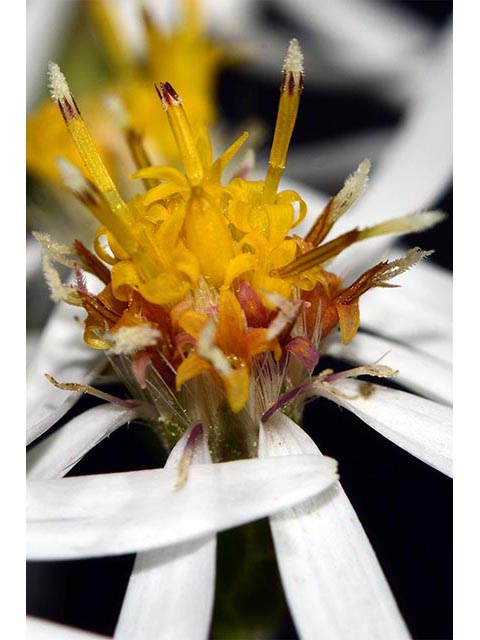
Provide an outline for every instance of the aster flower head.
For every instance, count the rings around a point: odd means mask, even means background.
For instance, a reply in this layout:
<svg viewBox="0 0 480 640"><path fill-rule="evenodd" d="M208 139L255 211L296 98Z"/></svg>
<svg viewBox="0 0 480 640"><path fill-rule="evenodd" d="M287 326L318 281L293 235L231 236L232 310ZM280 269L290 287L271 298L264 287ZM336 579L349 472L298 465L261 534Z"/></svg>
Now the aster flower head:
<svg viewBox="0 0 480 640"><path fill-rule="evenodd" d="M148 190L125 203L106 169L63 74L55 63L49 65L50 90L91 177L87 179L63 162L62 169L67 183L101 223L95 238L95 255L78 242L70 249L54 247L45 240L44 270L55 297L86 309L84 339L91 348L104 350L136 397L155 407L163 441L170 447L189 425L199 422L210 426L214 458L255 456L258 439L258 420L285 406L299 421L302 400L315 389L310 376L318 362L323 340L339 325L343 343L351 342L359 326L359 297L372 288L393 286L389 282L428 254L415 247L402 258L374 265L348 286L328 268L329 261L352 244L377 235L417 231L435 224L443 215L438 212L417 213L363 229L356 228L331 240L325 240L338 219L352 206L367 184L370 162L364 160L322 211L304 239L294 232L305 217L308 209L299 192L279 189L303 88L303 57L296 39L291 40L284 62L277 118L266 176L263 180L250 180L241 173L223 185L222 174L248 138L246 131L213 161L210 140L204 128L192 129L183 101L169 82L155 85L184 165L184 172L169 166L142 166L130 177L143 180ZM67 288L60 284L52 264L56 261L76 266L77 283ZM105 287L96 296L87 289L80 273L83 268L101 278ZM232 445L234 453L224 454L231 422L241 424L239 442ZM370 374L387 375L382 367L369 369ZM328 384L328 375L315 384Z"/></svg>
<svg viewBox="0 0 480 640"><path fill-rule="evenodd" d="M104 353L129 390L132 400L120 400L89 386L101 365L99 357L88 375L76 352L56 385L67 392L65 403L39 419L29 433L30 441L42 433L72 404L76 391L88 391L109 402L83 414L30 450L30 552L33 559L70 558L139 551L116 631L116 637L133 637L145 628L145 637L191 637L192 630L206 638L212 606L216 532L269 514L284 589L301 637L319 637L325 630L340 638L355 628L359 638L409 636L364 532L337 480L335 462L320 455L317 447L298 426L305 399L319 394L353 411L382 434L441 471L451 473L449 408L407 393L352 381L359 375L390 377L396 370L363 357L363 365L347 371L312 373L338 327L343 344L349 345L359 328L359 299L370 289L396 286L391 282L428 254L415 247L399 259L378 261L348 283L330 266L333 259L350 246L378 235L409 233L427 228L441 219L439 211L416 213L328 238L335 225L361 195L367 183L370 163L364 160L336 196L332 197L303 237L297 232L308 211L300 190L279 189L303 87L302 53L293 39L286 56L269 165L264 179L249 179L248 165L239 166L229 183L222 175L247 139L246 132L214 160L206 129L190 124L188 104L167 80L156 85L157 105L163 107L183 164L183 171L171 166L150 166L139 142L135 156L137 170L132 177L147 189L126 202L105 167L62 72L52 63L49 70L52 94L87 169L88 177L66 161L59 163L66 183L99 222L92 251L80 242L64 246L38 233L44 251L44 272L55 299L85 310L84 339L92 353ZM170 455L164 470L57 480L100 438L135 417L152 423ZM65 285L56 270L58 262L74 269L73 281ZM159 600L168 594L173 614L155 615ZM348 616L338 604L338 592L348 601ZM186 592L192 608L182 617ZM90 275L102 284L92 287Z"/></svg>

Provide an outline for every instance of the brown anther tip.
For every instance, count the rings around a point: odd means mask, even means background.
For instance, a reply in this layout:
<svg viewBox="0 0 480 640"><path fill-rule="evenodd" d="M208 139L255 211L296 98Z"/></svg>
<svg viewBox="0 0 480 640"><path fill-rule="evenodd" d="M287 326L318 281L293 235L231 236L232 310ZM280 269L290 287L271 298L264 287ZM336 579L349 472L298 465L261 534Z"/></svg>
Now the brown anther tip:
<svg viewBox="0 0 480 640"><path fill-rule="evenodd" d="M304 85L303 78L303 73L295 73L291 71L284 71L282 77L280 88L280 93L287 93L291 96L300 94L303 90Z"/></svg>
<svg viewBox="0 0 480 640"><path fill-rule="evenodd" d="M293 73L290 72L288 75L288 91L289 95L293 95L295 90L295 79Z"/></svg>
<svg viewBox="0 0 480 640"><path fill-rule="evenodd" d="M179 104L181 103L181 99L173 87L169 82L166 82L163 86L163 88L165 92L169 97L172 101L172 103Z"/></svg>
<svg viewBox="0 0 480 640"><path fill-rule="evenodd" d="M291 71L286 71L288 72L284 72L281 85L281 92L287 91L290 96L301 93L303 90L304 85L303 80L303 73L295 73Z"/></svg>
<svg viewBox="0 0 480 640"><path fill-rule="evenodd" d="M80 116L80 112L74 99L71 95L71 101L65 97L58 101L58 105L65 121L68 122Z"/></svg>
<svg viewBox="0 0 480 640"><path fill-rule="evenodd" d="M160 98L165 110L169 107L178 105L182 102L181 98L177 93L170 83L166 82L160 82L158 87L155 83L155 88Z"/></svg>
<svg viewBox="0 0 480 640"><path fill-rule="evenodd" d="M160 89L155 82L154 86L157 93L162 103L163 110L167 110L168 106L168 102L165 98L163 90L163 83L160 83Z"/></svg>
<svg viewBox="0 0 480 640"><path fill-rule="evenodd" d="M66 112L67 116L67 118L72 119L76 116L73 104L71 104L65 97L62 102Z"/></svg>

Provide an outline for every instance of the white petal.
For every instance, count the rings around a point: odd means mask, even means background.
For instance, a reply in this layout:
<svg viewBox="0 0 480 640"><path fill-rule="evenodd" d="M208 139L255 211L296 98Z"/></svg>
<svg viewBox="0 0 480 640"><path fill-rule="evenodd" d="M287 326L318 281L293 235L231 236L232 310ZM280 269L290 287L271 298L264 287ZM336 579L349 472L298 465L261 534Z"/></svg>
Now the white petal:
<svg viewBox="0 0 480 640"><path fill-rule="evenodd" d="M450 273L425 261L415 266L413 270L404 274L397 279L398 284L405 282L404 286L390 292L380 289L373 289L362 297L360 305L361 313L361 326L393 340L406 344L448 364L452 364L452 277Z"/></svg>
<svg viewBox="0 0 480 640"><path fill-rule="evenodd" d="M284 589L297 630L303 640L326 638L330 640L394 640L410 637L373 550L353 508L339 483L336 483L323 494L270 517L271 528ZM303 430L283 414L277 412L260 431L259 455L281 457L288 454L305 452L321 455L316 445Z"/></svg>
<svg viewBox="0 0 480 640"><path fill-rule="evenodd" d="M118 622L115 632L115 638L129 640L135 637L140 637L144 640L155 640L173 638L184 640L206 639L209 631L214 598L215 576L216 536L210 535L203 538L164 549L150 551L137 554ZM166 463L166 468L176 468L191 430L189 430L177 444ZM206 441L204 437L195 449L192 464L211 462Z"/></svg>
<svg viewBox="0 0 480 640"><path fill-rule="evenodd" d="M27 640L105 640L106 636L100 635L74 628L28 616L26 622L26 636Z"/></svg>
<svg viewBox="0 0 480 640"><path fill-rule="evenodd" d="M129 640L136 637L145 640L158 640L174 638L180 640L207 639L214 596L215 574L216 535L209 535L202 538L163 549L139 553L137 555L115 634L116 639Z"/></svg>
<svg viewBox="0 0 480 640"><path fill-rule="evenodd" d="M41 331L33 329L26 331L26 366L28 370L30 364L35 359L38 347L40 343Z"/></svg>
<svg viewBox="0 0 480 640"><path fill-rule="evenodd" d="M68 32L68 25L74 16L75 3L62 0L38 0L29 3L26 15L27 21L26 53L27 57L27 79L26 83L27 91L27 105L30 109L45 89L47 61L52 58L62 44L62 40Z"/></svg>
<svg viewBox="0 0 480 640"><path fill-rule="evenodd" d="M337 65L348 65L352 71L370 73L376 76L401 72L407 72L418 57L418 48L424 46L431 35L430 29L419 19L397 6L365 0L336 0L332 3L307 0L299 0L293 3L289 0L278 0L285 11L290 12L295 21L301 21L311 33L313 29L317 35L327 41L328 46L326 53L337 54Z"/></svg>
<svg viewBox="0 0 480 640"><path fill-rule="evenodd" d="M451 322L453 315L453 282L452 273L427 260L423 260L412 268L412 272L406 272L395 279L395 284L401 285L401 289L397 290L401 298L403 293L412 297L420 304L429 309L434 313L438 313L446 319L445 322ZM398 257L400 251L397 249L388 256L391 257Z"/></svg>
<svg viewBox="0 0 480 640"><path fill-rule="evenodd" d="M400 371L394 380L399 383L425 396L448 404L452 402L452 369L450 365L420 351L416 351L398 343L365 333L359 332L348 346L335 341L328 349L329 354L355 364L371 364L378 361L383 364ZM385 317L384 322L389 322Z"/></svg>
<svg viewBox="0 0 480 640"><path fill-rule="evenodd" d="M35 280L42 271L41 248L39 244L32 236L28 236L26 247L26 276L27 286L31 281Z"/></svg>
<svg viewBox="0 0 480 640"><path fill-rule="evenodd" d="M370 426L387 438L416 457L447 475L452 476L452 408L405 392L376 385L370 387L371 393L367 398L358 393L358 381L346 380L334 385L350 396L359 396L354 399L343 398L321 389L319 394L350 410Z"/></svg>
<svg viewBox="0 0 480 640"><path fill-rule="evenodd" d="M371 179L368 189L356 205L351 215L344 216L335 226L336 235L356 225L371 225L393 217L430 207L439 199L451 181L452 167L452 66L451 33L447 32L432 58L432 63L422 77L417 78L417 89L405 119L393 141L382 155L381 162L372 168ZM387 237L380 237L357 244L343 252L333 263L333 271L347 272L353 277L376 261L392 241Z"/></svg>
<svg viewBox="0 0 480 640"><path fill-rule="evenodd" d="M316 456L292 456L284 459L245 460L209 465L196 465L191 468L188 481L182 489L176 490L177 472L173 469L150 470L127 473L65 478L61 480L27 482L28 504L28 552L31 559L68 559L127 553L158 548L191 540L254 520L292 505L322 491L334 481L336 464L332 459L320 459Z"/></svg>
<svg viewBox="0 0 480 640"><path fill-rule="evenodd" d="M30 367L27 377L27 445L41 435L68 411L81 396L78 392L63 391L54 387L43 374L48 373L61 382L73 382L87 384L104 365L103 354L86 346L82 339L82 328L74 319L82 310L61 303L54 310L44 330L35 358Z"/></svg>
<svg viewBox="0 0 480 640"><path fill-rule="evenodd" d="M110 404L103 404L88 410L74 418L58 430L30 449L27 454L27 479L32 480L43 480L60 478L67 474L70 469L81 460L86 453L119 427L135 418L137 414L136 410L124 408Z"/></svg>

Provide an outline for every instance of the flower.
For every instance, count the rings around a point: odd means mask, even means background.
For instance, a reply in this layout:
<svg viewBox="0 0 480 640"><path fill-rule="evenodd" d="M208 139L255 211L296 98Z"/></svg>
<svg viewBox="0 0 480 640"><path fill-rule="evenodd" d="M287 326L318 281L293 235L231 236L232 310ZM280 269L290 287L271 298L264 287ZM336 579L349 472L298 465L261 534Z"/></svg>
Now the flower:
<svg viewBox="0 0 480 640"><path fill-rule="evenodd" d="M147 50L145 61L139 60L133 51L112 7L106 0L86 4L89 17L101 37L101 43L113 72L113 78L101 88L82 96L82 105L89 117L90 125L109 167L121 180L124 176L117 168L129 161L123 149L126 141L135 162L148 162L148 157L178 161L176 143L162 126L152 127L151 123L157 119L158 106L156 97L151 90L154 80L168 74L189 101L191 121L210 127L216 122L215 80L221 68L233 60L224 50L205 36L198 2L182 1L180 21L170 32L158 27L145 4L141 10ZM57 110L50 100L46 100L27 118L27 170L35 177L56 182L60 180L56 159L60 156L75 164L81 162L75 146L58 116ZM49 131L46 148L43 133ZM112 113L116 120L115 126L111 125Z"/></svg>
<svg viewBox="0 0 480 640"><path fill-rule="evenodd" d="M304 204L298 193L275 194L292 129L301 85L297 45L292 43L287 60L278 121L267 178L260 186L241 179L229 189L212 179L213 165L194 148L178 96L168 84L159 88L188 165L185 179L165 168L137 176L166 180L141 200L123 204L89 142L88 133L57 69L53 67L54 89L68 125L78 139L94 182L89 191L97 196L91 208L104 224L112 261L121 273L96 296L90 293L79 275L75 286L67 288L50 272L51 261L79 260L84 268L107 277L98 258L80 246L67 250L44 239L48 250L45 270L56 296L87 308L86 340L97 348L119 350L115 332L138 329L142 325L139 362L125 360L138 387L147 388L146 365L156 369L157 389L173 388L162 363L173 366L178 355L185 356L175 371L177 392L202 374L207 390L190 404L187 397L179 405L188 415L210 426L209 451L220 461L224 448L212 446L213 427L212 408L223 403L231 426L237 413L245 430L259 428L258 453L267 458L283 454L318 453L317 448L279 408L307 393L324 395L360 413L381 432L440 469L448 470L448 408L373 385L363 395L342 378L363 373L392 373L380 366L338 374L327 372L311 381L309 376L321 342L339 321L344 343L351 341L358 327L358 297L373 286L385 286L389 278L400 274L424 255L417 249L397 261L377 263L346 288L338 277L322 268L323 263L357 240L381 233L420 229L437 218L436 214L416 215L347 234L330 243L319 244L365 182L366 166L361 166L337 197L331 200L305 240L285 237L295 223L295 202L301 218ZM401 637L406 631L366 539L338 485L328 494L307 505L293 507L293 512L272 517L272 527L286 592L299 630L306 637L343 623L335 611L335 599L326 598L314 622L311 618L312 580L305 589L299 588L296 573L312 540L322 540L333 556L352 538L358 545L356 557L347 558L352 571L368 572L370 593L382 594L380 607L358 627L359 637ZM75 525L66 520L75 493L81 485L90 501L98 491L97 506L83 508L84 524L105 499L99 492L107 484L93 480L90 487L69 482L32 486L40 520L33 524L37 554L59 553L72 554L113 552L160 547L159 538L138 540L128 539L129 526L121 526L122 535L106 548L91 541L106 523L98 521L81 529L86 538L79 548ZM169 575L180 593L181 573L161 551L138 556L119 631L128 637L128 628L138 629L136 602L143 601L149 607L145 574ZM180 484L195 497L195 456L206 452L207 429L197 424L187 429L169 463L180 465ZM206 583L212 579L211 561L214 544L212 536L185 552L178 562L203 568ZM331 575L322 566L321 556L314 556L308 568L321 588ZM61 539L48 539L41 519L58 520L62 510ZM148 241L147 230L159 231L158 247L174 247L171 255L159 257ZM168 428L175 414L164 416L169 403L161 393L152 403ZM155 362L151 344L161 332L163 343L155 345L158 353L166 343L170 350ZM198 233L201 223L209 225L220 248L213 256L216 244ZM209 535L215 522L197 524L196 536ZM227 227L217 214L226 193L227 206ZM40 468L56 448L51 445L39 452ZM403 417L391 409L395 397L402 397ZM362 619L362 610L353 606L348 623ZM353 597L356 584L343 581L343 591ZM160 543L168 546L175 528L165 531ZM417 433L418 415L429 433ZM190 367L191 376L178 377L182 367ZM147 500L139 510L139 519L151 506ZM131 488L138 499L146 485ZM189 243L188 220L190 216L194 232ZM208 605L198 615L208 622ZM191 463L189 482L181 474ZM52 505L45 501L46 491L55 498ZM250 456L256 438L245 446ZM304 332L295 336L294 326L301 325ZM97 244L97 252L105 257L108 253ZM153 315L151 304L164 310ZM170 495L168 505L175 510L175 501ZM148 208L159 207L149 218ZM250 391L250 380L255 380L254 392ZM291 388L281 389L287 379ZM112 480L110 492L118 491Z"/></svg>

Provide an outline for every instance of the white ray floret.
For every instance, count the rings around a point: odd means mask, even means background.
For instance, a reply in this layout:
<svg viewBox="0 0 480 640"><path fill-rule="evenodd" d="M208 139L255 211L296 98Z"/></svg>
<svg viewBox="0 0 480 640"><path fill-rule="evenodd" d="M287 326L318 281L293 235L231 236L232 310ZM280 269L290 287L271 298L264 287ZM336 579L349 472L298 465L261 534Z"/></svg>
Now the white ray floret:
<svg viewBox="0 0 480 640"><path fill-rule="evenodd" d="M129 640L135 637L140 637L144 640L155 640L159 638L207 638L209 630L213 606L215 582L216 544L216 535L212 534L202 538L172 547L137 554L114 635L116 640ZM211 459L204 431L195 443L191 464L211 464ZM190 428L182 437L170 454L165 468L178 468L184 454L192 429ZM162 608L162 616L158 615L159 603Z"/></svg>
<svg viewBox="0 0 480 640"><path fill-rule="evenodd" d="M254 520L297 503L321 492L336 480L336 461L316 456L290 456L282 459L249 459L211 465L194 465L190 470L188 482L181 490L176 489L177 473L175 469L150 470L126 473L72 477L59 480L27 482L27 536L28 556L32 559L69 559L128 553L164 547L197 539L209 534Z"/></svg>
<svg viewBox="0 0 480 640"><path fill-rule="evenodd" d="M328 354L355 364L362 364L368 361L378 361L399 370L396 381L410 389L438 401L448 404L452 402L453 393L452 384L452 367L429 354L413 350L409 347L381 337L359 332L351 344L346 346L339 343L332 343L328 350ZM395 291L390 293L395 296Z"/></svg>
<svg viewBox="0 0 480 640"><path fill-rule="evenodd" d="M374 552L353 508L338 481L323 494L270 517L270 522L283 586L297 630L302 638L327 638L337 640L354 637L359 640L409 639L409 634ZM277 413L260 429L259 456L283 456L303 453L322 455L316 445L303 430L285 415Z"/></svg>
<svg viewBox="0 0 480 640"><path fill-rule="evenodd" d="M42 480L60 478L67 474L69 470L79 462L84 455L115 430L136 417L138 413L136 409L130 409L110 404L103 404L86 411L75 417L61 428L31 448L27 454L27 479L32 480Z"/></svg>
<svg viewBox="0 0 480 640"><path fill-rule="evenodd" d="M105 636L70 627L45 620L27 616L26 623L26 636L27 640L105 640Z"/></svg>
<svg viewBox="0 0 480 640"><path fill-rule="evenodd" d="M333 391L333 386L327 387L321 384L315 385L316 393L333 401L356 414L360 419L384 436L411 454L447 475L452 477L452 408L409 393L368 383L367 392L362 392L361 382L349 380L344 380L334 385L338 393Z"/></svg>
<svg viewBox="0 0 480 640"><path fill-rule="evenodd" d="M105 357L89 347L82 340L81 331L76 319L79 309L65 305L60 305L53 312L44 330L38 346L36 356L30 366L27 377L27 445L41 435L66 413L81 396L79 392L66 392L56 388L46 380L44 373L48 373L57 379L76 382L80 384L88 384L105 365Z"/></svg>

